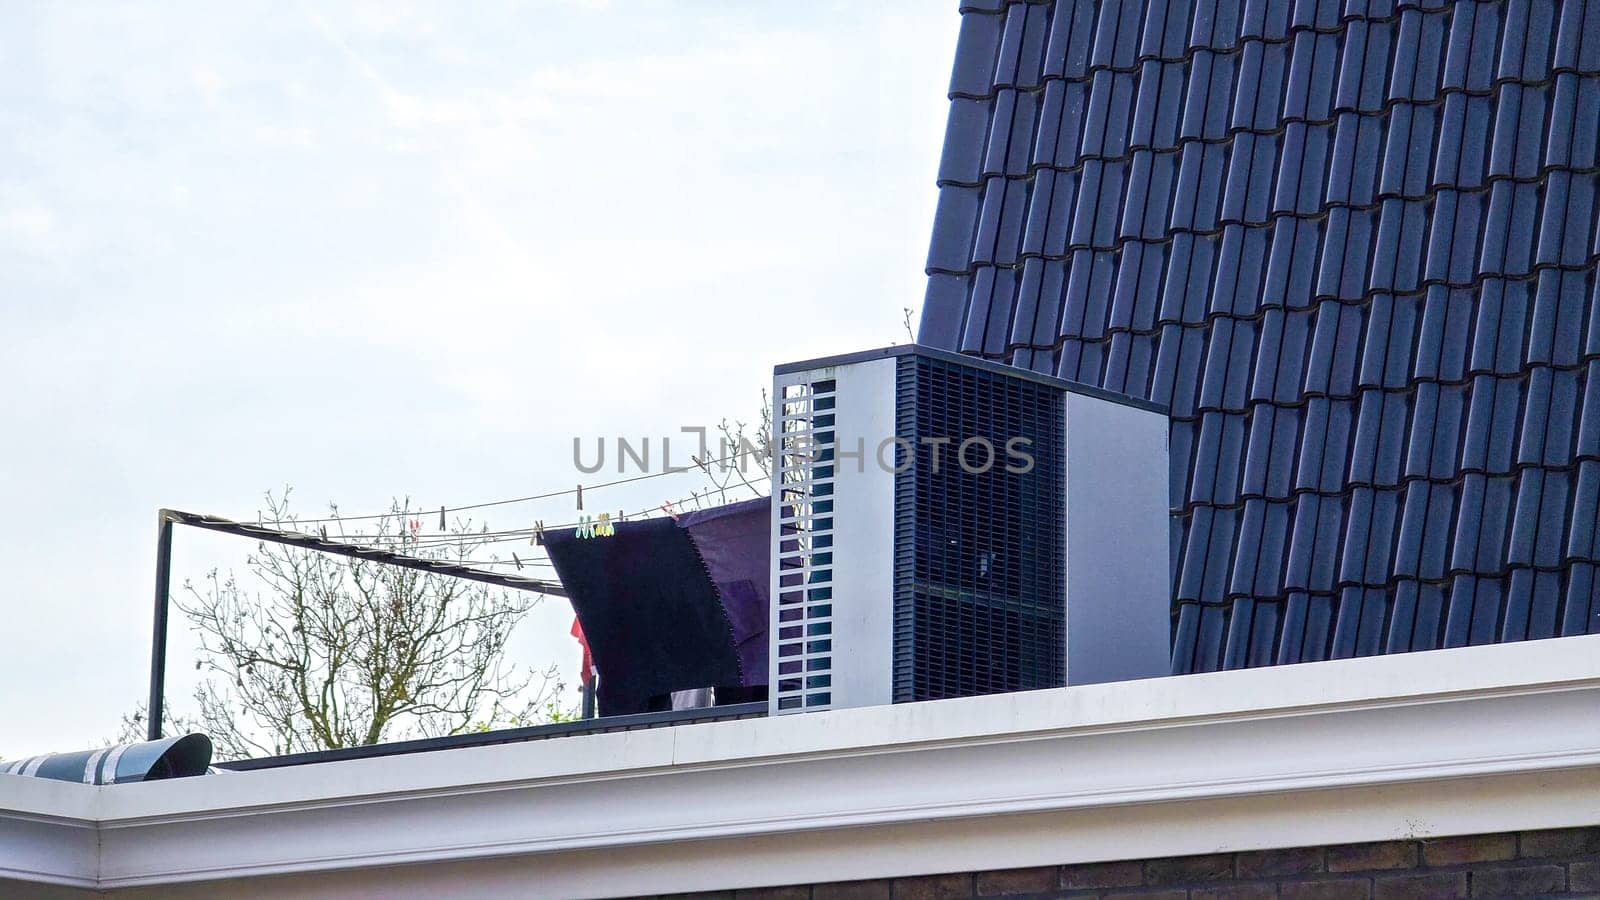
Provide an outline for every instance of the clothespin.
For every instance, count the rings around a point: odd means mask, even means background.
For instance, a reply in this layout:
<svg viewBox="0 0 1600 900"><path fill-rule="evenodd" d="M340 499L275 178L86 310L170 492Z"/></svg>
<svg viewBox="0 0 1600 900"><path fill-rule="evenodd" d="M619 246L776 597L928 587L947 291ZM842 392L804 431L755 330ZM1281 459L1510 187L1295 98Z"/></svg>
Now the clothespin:
<svg viewBox="0 0 1600 900"><path fill-rule="evenodd" d="M660 505L660 509L675 521L678 521L678 516L674 509L673 502L669 500Z"/></svg>
<svg viewBox="0 0 1600 900"><path fill-rule="evenodd" d="M319 532L322 540L327 540L327 533L325 525L319 525Z"/></svg>
<svg viewBox="0 0 1600 900"><path fill-rule="evenodd" d="M601 512L599 515L596 530L596 535L600 537L608 537L615 535L615 529L610 516L609 512Z"/></svg>
<svg viewBox="0 0 1600 900"><path fill-rule="evenodd" d="M536 520L533 531L533 535L530 539L530 546L542 546L544 542L544 528L542 520Z"/></svg>
<svg viewBox="0 0 1600 900"><path fill-rule="evenodd" d="M581 515L578 520L577 527L574 533L574 537L578 539L590 539L595 537L595 525L593 516Z"/></svg>
<svg viewBox="0 0 1600 900"><path fill-rule="evenodd" d="M512 556L516 569L520 571L524 568L522 563L520 559L514 552Z"/></svg>
<svg viewBox="0 0 1600 900"><path fill-rule="evenodd" d="M580 511L583 510L583 487L580 482L576 488L576 509Z"/></svg>
<svg viewBox="0 0 1600 900"><path fill-rule="evenodd" d="M446 511L445 507L441 506L439 514L439 529L442 531L447 530Z"/></svg>

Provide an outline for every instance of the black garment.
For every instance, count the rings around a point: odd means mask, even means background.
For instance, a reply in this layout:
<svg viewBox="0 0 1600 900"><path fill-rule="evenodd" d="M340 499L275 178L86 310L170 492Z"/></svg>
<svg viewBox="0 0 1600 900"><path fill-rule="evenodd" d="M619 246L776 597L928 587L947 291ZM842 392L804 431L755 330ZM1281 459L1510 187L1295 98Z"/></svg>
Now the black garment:
<svg viewBox="0 0 1600 900"><path fill-rule="evenodd" d="M568 594L600 674L597 697L601 715L618 715L648 711L672 691L709 687L736 688L745 683L734 641L732 626L719 598L717 589L687 532L669 518L616 523L614 536L578 539L572 531L546 534L546 549Z"/></svg>

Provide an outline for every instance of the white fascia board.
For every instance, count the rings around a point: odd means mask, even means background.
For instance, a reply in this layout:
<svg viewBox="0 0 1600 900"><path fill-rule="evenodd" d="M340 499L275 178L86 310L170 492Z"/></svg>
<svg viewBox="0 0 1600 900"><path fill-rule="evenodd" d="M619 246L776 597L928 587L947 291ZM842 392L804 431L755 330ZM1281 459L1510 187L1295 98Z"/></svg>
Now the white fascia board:
<svg viewBox="0 0 1600 900"><path fill-rule="evenodd" d="M98 790L90 785L0 774L0 879L91 888L97 884L98 842L97 810Z"/></svg>
<svg viewBox="0 0 1600 900"><path fill-rule="evenodd" d="M691 890L817 881L816 854L844 839L852 851L828 869L828 879L896 875L1600 823L1600 635L952 700L569 738L96 789L100 887L174 884L187 881L498 859L497 868L535 867L543 889L562 894ZM742 860L735 877L714 862L732 853Z"/></svg>

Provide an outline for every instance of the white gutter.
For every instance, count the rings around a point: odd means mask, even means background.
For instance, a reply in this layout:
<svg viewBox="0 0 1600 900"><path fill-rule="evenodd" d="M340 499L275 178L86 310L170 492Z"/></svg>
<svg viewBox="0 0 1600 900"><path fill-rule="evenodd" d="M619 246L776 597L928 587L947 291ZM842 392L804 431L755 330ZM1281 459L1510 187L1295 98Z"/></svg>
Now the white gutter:
<svg viewBox="0 0 1600 900"><path fill-rule="evenodd" d="M1599 635L954 700L577 737L144 784L97 787L0 778L0 877L110 889L426 863L384 887L388 896L456 890L480 877L507 888L569 897L700 890L1415 837L1600 824L1600 639ZM46 835L60 835L62 851L43 860L26 851ZM82 835L98 837L98 854L82 852Z"/></svg>

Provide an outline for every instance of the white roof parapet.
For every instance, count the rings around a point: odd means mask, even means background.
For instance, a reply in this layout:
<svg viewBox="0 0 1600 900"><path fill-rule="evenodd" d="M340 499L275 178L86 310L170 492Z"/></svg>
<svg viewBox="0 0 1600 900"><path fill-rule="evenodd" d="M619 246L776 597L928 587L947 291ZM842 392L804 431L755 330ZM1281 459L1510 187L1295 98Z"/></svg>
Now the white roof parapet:
<svg viewBox="0 0 1600 900"><path fill-rule="evenodd" d="M572 896L704 890L1428 836L1600 824L1600 635L698 725L254 771L219 777L102 787L0 778L0 878L108 889L157 885L170 895L183 883L273 875L334 879L352 890L377 867L424 862L384 890L470 893L473 885Z"/></svg>

